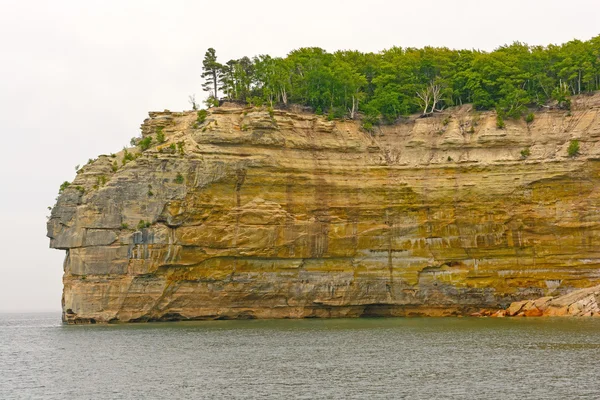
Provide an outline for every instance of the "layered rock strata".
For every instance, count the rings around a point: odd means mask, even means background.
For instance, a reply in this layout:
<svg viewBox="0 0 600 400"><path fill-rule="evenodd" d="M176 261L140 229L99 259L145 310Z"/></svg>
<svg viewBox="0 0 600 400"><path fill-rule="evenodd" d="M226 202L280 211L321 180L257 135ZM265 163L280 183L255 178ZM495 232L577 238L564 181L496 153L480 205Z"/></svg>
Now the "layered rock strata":
<svg viewBox="0 0 600 400"><path fill-rule="evenodd" d="M211 110L206 120L198 122L196 112L155 112L142 124L143 137L164 133L166 141L141 152L140 148L100 157L84 167L59 197L48 222L50 246L66 251L63 300L64 318L69 323L198 319L338 317L468 314L481 309L500 309L520 300L556 295L600 284L600 96L585 96L574 101L573 111L549 110L537 113L533 122L507 121L505 129L498 129L494 112L474 112L468 105L428 118L414 118L367 133L354 121L332 121L307 113L226 105ZM580 154L570 158L567 149L572 140L579 140Z"/></svg>
<svg viewBox="0 0 600 400"><path fill-rule="evenodd" d="M556 297L548 296L533 300L525 300L512 303L506 310L501 310L491 313L488 309L482 313L496 317L512 316L527 317L539 317L543 316L560 317L568 316L585 317L600 317L600 286L596 286L589 288L576 290L565 295Z"/></svg>

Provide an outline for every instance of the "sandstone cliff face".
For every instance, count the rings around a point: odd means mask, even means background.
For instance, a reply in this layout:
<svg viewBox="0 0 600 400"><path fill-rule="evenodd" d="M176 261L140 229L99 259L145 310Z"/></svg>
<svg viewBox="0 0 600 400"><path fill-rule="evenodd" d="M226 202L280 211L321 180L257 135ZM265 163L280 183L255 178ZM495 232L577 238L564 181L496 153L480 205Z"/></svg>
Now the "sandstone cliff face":
<svg viewBox="0 0 600 400"><path fill-rule="evenodd" d="M443 114L384 127L373 135L361 132L357 123L332 121L310 114L225 106L211 110L205 122L196 126L196 113L152 113L142 126L143 135L153 135L162 128L168 141L143 152L138 158L122 166L123 153L101 157L81 170L72 184L59 197L47 226L52 248L66 250L63 304L66 322L138 321L183 319L343 317L348 316L448 315L506 307L513 301L567 293L574 289L600 284L600 96L578 98L571 114L553 110L536 114L535 122L508 121L505 130L496 129L494 113L476 113L467 106ZM572 139L580 140L581 155L569 159L566 149ZM520 155L525 148L531 149L528 158Z"/></svg>

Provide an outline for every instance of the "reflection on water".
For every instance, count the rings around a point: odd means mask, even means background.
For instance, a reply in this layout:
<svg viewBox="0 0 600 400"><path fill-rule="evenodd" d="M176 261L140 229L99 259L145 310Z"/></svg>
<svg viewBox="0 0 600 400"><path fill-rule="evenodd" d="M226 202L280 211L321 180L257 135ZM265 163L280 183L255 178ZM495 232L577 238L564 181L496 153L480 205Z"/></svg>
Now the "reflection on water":
<svg viewBox="0 0 600 400"><path fill-rule="evenodd" d="M0 399L57 398L114 399L157 398L228 398L251 399L275 398L381 399L482 398L515 399L600 398L600 319L494 319L454 318L213 321L122 325L62 326L59 314L0 314Z"/></svg>

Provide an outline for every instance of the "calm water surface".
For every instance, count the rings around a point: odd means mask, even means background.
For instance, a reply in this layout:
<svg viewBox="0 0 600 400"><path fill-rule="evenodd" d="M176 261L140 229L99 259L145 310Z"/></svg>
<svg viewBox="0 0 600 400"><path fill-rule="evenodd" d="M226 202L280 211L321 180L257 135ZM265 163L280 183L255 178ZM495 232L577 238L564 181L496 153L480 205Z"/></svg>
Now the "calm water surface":
<svg viewBox="0 0 600 400"><path fill-rule="evenodd" d="M98 326L62 326L59 314L0 314L0 399L142 399L153 398L262 399L266 398L339 399L600 399L600 319L486 319L454 318L318 320L226 321Z"/></svg>

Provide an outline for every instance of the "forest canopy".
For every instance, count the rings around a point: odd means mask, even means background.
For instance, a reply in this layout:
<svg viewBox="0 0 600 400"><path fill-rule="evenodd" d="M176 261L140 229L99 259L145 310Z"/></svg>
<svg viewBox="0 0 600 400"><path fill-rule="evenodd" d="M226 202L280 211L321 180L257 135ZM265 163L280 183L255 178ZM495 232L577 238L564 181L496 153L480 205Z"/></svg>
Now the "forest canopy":
<svg viewBox="0 0 600 400"><path fill-rule="evenodd" d="M244 57L221 64L217 60L216 50L207 50L203 64L204 89L209 92L209 102L219 98L250 103L256 105L287 105L291 103L309 106L317 113L327 114L336 118L354 118L359 111L367 121L391 123L401 116L416 113L427 115L451 106L471 103L479 110L495 109L502 115L516 118L525 113L528 107L542 106L553 100L561 108L570 108L570 96L600 89L600 35L586 41L574 40L561 45L533 46L518 42L500 47L491 52L430 47L420 49L395 47L376 53L364 53L357 51L339 51L331 53L316 47L295 49L283 58L260 55L252 58Z"/></svg>

